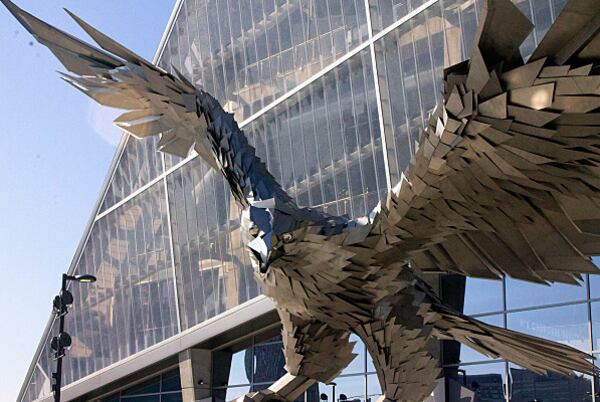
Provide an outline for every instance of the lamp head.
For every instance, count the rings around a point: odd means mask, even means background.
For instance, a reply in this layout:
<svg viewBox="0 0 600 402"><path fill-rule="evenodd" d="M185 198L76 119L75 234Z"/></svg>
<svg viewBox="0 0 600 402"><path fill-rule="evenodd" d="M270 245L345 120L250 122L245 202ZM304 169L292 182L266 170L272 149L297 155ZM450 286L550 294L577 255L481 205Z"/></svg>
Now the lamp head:
<svg viewBox="0 0 600 402"><path fill-rule="evenodd" d="M88 274L82 274L80 275L68 275L67 274L66 279L70 281L74 281L82 283L91 283L96 282L97 278L95 276Z"/></svg>

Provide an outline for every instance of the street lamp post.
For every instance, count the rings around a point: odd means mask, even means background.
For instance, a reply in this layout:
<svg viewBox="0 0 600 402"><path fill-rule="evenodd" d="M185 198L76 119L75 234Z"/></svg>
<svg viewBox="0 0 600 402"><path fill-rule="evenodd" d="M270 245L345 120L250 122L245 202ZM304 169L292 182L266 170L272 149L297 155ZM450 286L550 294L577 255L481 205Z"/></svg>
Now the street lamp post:
<svg viewBox="0 0 600 402"><path fill-rule="evenodd" d="M70 347L72 341L70 335L64 331L65 316L68 312L68 307L72 305L73 301L73 296L66 288L67 282L72 281L84 283L91 283L96 281L96 277L87 274L71 276L63 273L60 293L53 299L53 312L59 319L59 334L51 339L51 347L54 351L54 358L57 362L56 366L56 370L52 375L53 382L52 387L55 402L60 402L61 383L62 373L62 359L65 354L65 349Z"/></svg>

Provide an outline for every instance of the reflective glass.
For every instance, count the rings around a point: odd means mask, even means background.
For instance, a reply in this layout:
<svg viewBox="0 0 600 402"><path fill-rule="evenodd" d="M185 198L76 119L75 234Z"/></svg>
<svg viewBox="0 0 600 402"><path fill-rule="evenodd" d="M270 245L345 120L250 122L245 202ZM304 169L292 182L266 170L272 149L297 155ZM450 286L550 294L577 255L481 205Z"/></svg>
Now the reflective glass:
<svg viewBox="0 0 600 402"><path fill-rule="evenodd" d="M382 394L381 386L380 386L378 378L375 374L371 374L366 376L367 389L366 400L368 402L373 402L377 401Z"/></svg>
<svg viewBox="0 0 600 402"><path fill-rule="evenodd" d="M137 139L129 135L126 144L122 154L119 160L110 183L106 191L100 211L101 212L119 202L158 176L163 173L162 159L161 155L157 150L156 145L158 141L158 137L151 137L143 139Z"/></svg>
<svg viewBox="0 0 600 402"><path fill-rule="evenodd" d="M232 354L228 381L228 385L237 385L250 384L252 381L253 362L251 357L252 347Z"/></svg>
<svg viewBox="0 0 600 402"><path fill-rule="evenodd" d="M600 351L600 302L592 302L591 305L592 327L593 340L592 345L594 351Z"/></svg>
<svg viewBox="0 0 600 402"><path fill-rule="evenodd" d="M253 382L261 385L253 387L253 390L259 390L268 387L286 373L284 366L285 366L285 358L282 349L283 347L281 343L271 343L267 344L261 344L255 345L251 361L255 364L251 372L252 374ZM247 351L247 360L251 357Z"/></svg>
<svg viewBox="0 0 600 402"><path fill-rule="evenodd" d="M368 38L366 26L366 14L363 1L317 0L289 1L237 0L185 0L177 17L173 31L168 40L168 57L163 56L163 66L170 70L172 64L195 84L203 87L212 94L241 121L305 80Z"/></svg>
<svg viewBox="0 0 600 402"><path fill-rule="evenodd" d="M508 328L516 331L521 332L546 339L556 341L584 351L590 351L589 331L586 304L578 304L560 307L535 310L508 314Z"/></svg>
<svg viewBox="0 0 600 402"><path fill-rule="evenodd" d="M134 386L122 392L120 396L130 396L148 394L159 393L161 389L161 384L160 377L158 377Z"/></svg>
<svg viewBox="0 0 600 402"><path fill-rule="evenodd" d="M600 298L600 275L598 274L593 274L595 275L590 275L588 276L590 285L590 295L591 299ZM592 257L592 260L597 267L600 267L600 257Z"/></svg>
<svg viewBox="0 0 600 402"><path fill-rule="evenodd" d="M511 398L511 402L552 401L570 402L591 401L592 382L590 377L581 375L577 375L570 377L554 374L543 376L534 373L513 364L509 364L510 386Z"/></svg>
<svg viewBox="0 0 600 402"><path fill-rule="evenodd" d="M166 373L161 376L161 392L165 392L176 391L181 390L181 381L180 377L179 368L177 368L170 372Z"/></svg>
<svg viewBox="0 0 600 402"><path fill-rule="evenodd" d="M63 382L66 385L174 335L177 331L173 276L168 235L166 199L163 182L159 182L99 220L95 222L74 273L88 273L97 276L97 281L92 284L70 282L69 287L75 301L69 314L65 317L66 329L74 341L64 361ZM49 390L42 378L52 371L46 371L43 376L36 380L36 389L31 393L49 395ZM45 370L52 370L46 346L37 365Z"/></svg>
<svg viewBox="0 0 600 402"><path fill-rule="evenodd" d="M469 315L493 312L497 312L503 310L503 303L502 280L490 280L471 278L467 278L464 300L464 313Z"/></svg>
<svg viewBox="0 0 600 402"><path fill-rule="evenodd" d="M323 206L333 213L347 213L352 216L362 216L375 206L386 188L384 167L371 61L368 51L363 51L313 83L244 128L246 134L257 149L257 153L267 164L270 171L301 206Z"/></svg>
<svg viewBox="0 0 600 402"><path fill-rule="evenodd" d="M366 379L364 373L359 375L354 375L350 376L338 377L333 381L336 383L335 391L336 397L335 402L341 402L345 401L350 402L363 402L366 400L365 395L365 383Z"/></svg>
<svg viewBox="0 0 600 402"><path fill-rule="evenodd" d="M507 307L509 310L518 308L543 305L564 302L582 300L586 300L586 287L584 281L581 286L555 283L550 286L542 285L508 278L506 279Z"/></svg>
<svg viewBox="0 0 600 402"><path fill-rule="evenodd" d="M215 398L215 402L225 402L232 401L245 394L250 392L250 386L242 386L240 387L233 387L227 388L225 395L225 398L222 400L217 399L219 398Z"/></svg>
<svg viewBox="0 0 600 402"><path fill-rule="evenodd" d="M24 392L23 401L30 401L47 396L51 394L51 374L55 369L55 363L51 356L50 342L51 338L56 335L58 326L53 324L48 335L41 340L43 346L27 386Z"/></svg>
<svg viewBox="0 0 600 402"><path fill-rule="evenodd" d="M241 240L240 225L240 210L231 196L229 188L221 174L213 170L197 157L167 177L174 252L182 328L188 328L199 323L258 295L258 287L253 277L252 269Z"/></svg>
<svg viewBox="0 0 600 402"><path fill-rule="evenodd" d="M447 389L448 401L455 402L467 400L491 402L505 402L504 383L506 363L501 362L499 363L493 363L461 366L454 374L449 375L446 385Z"/></svg>
<svg viewBox="0 0 600 402"><path fill-rule="evenodd" d="M121 400L123 402L161 402L161 395L157 394L153 395L134 396L130 397L122 397Z"/></svg>
<svg viewBox="0 0 600 402"><path fill-rule="evenodd" d="M180 393L175 393L171 394L162 394L161 397L161 401L159 402L183 402L182 394Z"/></svg>

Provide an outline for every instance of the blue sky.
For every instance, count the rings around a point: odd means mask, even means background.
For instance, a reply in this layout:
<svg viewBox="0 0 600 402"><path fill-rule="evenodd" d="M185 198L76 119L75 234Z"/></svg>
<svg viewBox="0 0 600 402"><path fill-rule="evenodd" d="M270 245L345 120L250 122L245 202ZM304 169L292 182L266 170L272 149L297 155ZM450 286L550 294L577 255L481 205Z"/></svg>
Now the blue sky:
<svg viewBox="0 0 600 402"><path fill-rule="evenodd" d="M51 301L60 286L60 275L69 265L98 195L114 153L120 134L110 124L114 112L92 104L86 97L59 79L56 72L65 70L47 49L37 43L4 8L0 6L0 182L2 186L0 201L0 311L2 317L0 336L3 363L0 367L0 401L14 401L50 313ZM82 0L16 0L18 5L48 22L80 37L88 39L62 9L68 8L93 25L148 59L152 59L173 8L175 0Z"/></svg>

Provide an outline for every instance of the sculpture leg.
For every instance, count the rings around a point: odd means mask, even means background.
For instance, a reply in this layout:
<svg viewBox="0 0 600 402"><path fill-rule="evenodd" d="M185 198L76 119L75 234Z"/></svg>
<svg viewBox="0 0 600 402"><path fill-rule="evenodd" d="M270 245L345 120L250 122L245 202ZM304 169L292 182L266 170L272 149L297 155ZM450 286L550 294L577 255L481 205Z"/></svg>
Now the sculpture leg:
<svg viewBox="0 0 600 402"><path fill-rule="evenodd" d="M411 303L407 305L398 304L387 317L362 324L354 330L364 342L373 360L381 387L383 395L378 402L388 401L421 402L432 393L441 370L436 350L437 346L437 341L431 337L431 327L423 324L422 318L418 313L419 308Z"/></svg>
<svg viewBox="0 0 600 402"><path fill-rule="evenodd" d="M283 349L288 373L267 389L242 396L235 402L263 402L271 400L293 401L299 397L312 385L318 381L325 383L331 382L353 359L356 355L352 353L354 342L349 342L350 330L333 329L328 325L320 321L303 319L293 315L283 309L277 309L282 323Z"/></svg>

